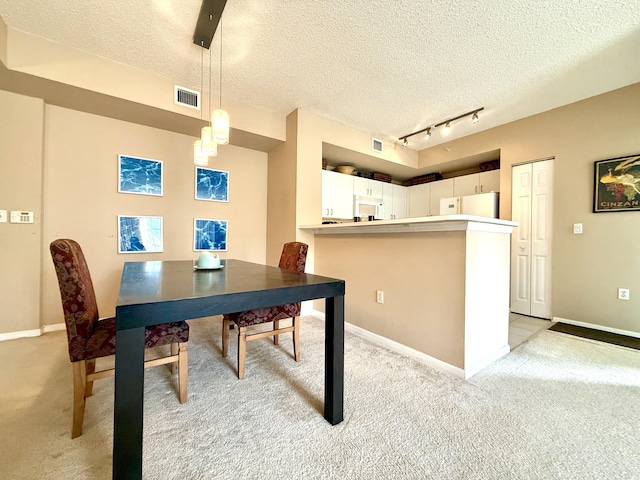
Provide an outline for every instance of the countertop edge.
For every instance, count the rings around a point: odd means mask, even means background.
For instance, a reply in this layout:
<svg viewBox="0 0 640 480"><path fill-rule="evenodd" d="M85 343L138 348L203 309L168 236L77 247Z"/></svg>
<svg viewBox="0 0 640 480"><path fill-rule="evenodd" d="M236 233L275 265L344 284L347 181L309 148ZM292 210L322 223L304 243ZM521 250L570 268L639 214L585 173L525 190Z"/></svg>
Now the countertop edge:
<svg viewBox="0 0 640 480"><path fill-rule="evenodd" d="M439 231L455 231L466 230L505 233L510 233L519 223L508 220L460 214L454 215L422 217L364 222L352 222L331 224L309 225L297 227L302 230L312 231L316 234L350 234L373 233L391 233Z"/></svg>

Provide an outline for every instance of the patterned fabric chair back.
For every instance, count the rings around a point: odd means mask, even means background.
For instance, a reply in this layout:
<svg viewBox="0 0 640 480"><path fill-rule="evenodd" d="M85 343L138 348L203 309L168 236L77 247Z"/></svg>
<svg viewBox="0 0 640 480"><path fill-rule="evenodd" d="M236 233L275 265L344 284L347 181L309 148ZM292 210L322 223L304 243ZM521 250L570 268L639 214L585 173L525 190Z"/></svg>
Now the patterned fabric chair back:
<svg viewBox="0 0 640 480"><path fill-rule="evenodd" d="M58 279L67 333L70 358L72 362L84 359L87 342L93 332L94 326L99 317L96 298L88 267L81 248L77 242L69 239L57 239L50 244L50 250Z"/></svg>
<svg viewBox="0 0 640 480"><path fill-rule="evenodd" d="M305 269L308 245L300 242L289 242L284 245L279 264L279 268L281 268L296 271L302 273Z"/></svg>

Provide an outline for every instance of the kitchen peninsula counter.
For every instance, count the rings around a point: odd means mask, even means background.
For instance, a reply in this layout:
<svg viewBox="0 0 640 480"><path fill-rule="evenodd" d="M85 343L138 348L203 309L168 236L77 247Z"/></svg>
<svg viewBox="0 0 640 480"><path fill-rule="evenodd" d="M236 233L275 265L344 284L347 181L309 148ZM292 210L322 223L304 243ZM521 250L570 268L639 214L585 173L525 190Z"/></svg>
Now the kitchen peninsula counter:
<svg viewBox="0 0 640 480"><path fill-rule="evenodd" d="M345 319L352 331L429 364L467 379L508 352L508 343L511 233L517 223L505 220L465 215L449 215L417 218L302 226L298 228L314 234L314 273L345 279L347 291L345 298ZM383 292L383 303L378 302L378 291Z"/></svg>

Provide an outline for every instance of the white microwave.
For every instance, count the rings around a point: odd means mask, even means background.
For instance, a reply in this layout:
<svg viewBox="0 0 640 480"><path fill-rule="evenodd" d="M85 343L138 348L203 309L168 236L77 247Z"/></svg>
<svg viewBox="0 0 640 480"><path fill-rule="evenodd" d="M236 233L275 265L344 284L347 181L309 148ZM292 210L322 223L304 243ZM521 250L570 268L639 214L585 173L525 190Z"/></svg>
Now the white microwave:
<svg viewBox="0 0 640 480"><path fill-rule="evenodd" d="M383 219L383 203L382 199L356 195L354 198L354 217L363 217L367 218L373 215L374 219Z"/></svg>

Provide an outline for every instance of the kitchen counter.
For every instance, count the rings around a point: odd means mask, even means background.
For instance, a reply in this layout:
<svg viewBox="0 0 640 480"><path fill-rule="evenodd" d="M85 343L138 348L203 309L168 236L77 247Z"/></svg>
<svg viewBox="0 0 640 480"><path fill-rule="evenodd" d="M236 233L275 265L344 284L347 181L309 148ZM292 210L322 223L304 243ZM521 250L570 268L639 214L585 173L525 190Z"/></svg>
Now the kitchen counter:
<svg viewBox="0 0 640 480"><path fill-rule="evenodd" d="M351 331L445 371L464 378L468 378L508 352L508 343L511 233L517 222L466 215L450 215L378 221L304 226L300 228L314 235L314 273L346 279L345 318ZM324 307L316 302L315 308L320 310Z"/></svg>
<svg viewBox="0 0 640 480"><path fill-rule="evenodd" d="M420 217L389 220L381 220L358 222L350 222L302 226L298 228L305 230L309 230L318 235L327 234L354 234L383 233L397 233L464 230L497 231L510 234L514 226L518 226L517 222L491 218L460 214L455 215Z"/></svg>

